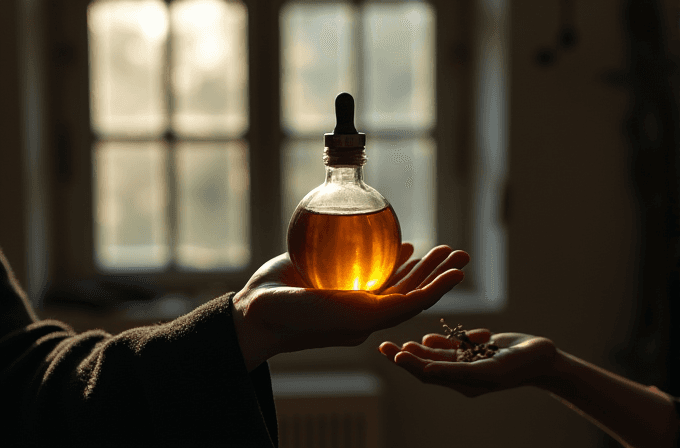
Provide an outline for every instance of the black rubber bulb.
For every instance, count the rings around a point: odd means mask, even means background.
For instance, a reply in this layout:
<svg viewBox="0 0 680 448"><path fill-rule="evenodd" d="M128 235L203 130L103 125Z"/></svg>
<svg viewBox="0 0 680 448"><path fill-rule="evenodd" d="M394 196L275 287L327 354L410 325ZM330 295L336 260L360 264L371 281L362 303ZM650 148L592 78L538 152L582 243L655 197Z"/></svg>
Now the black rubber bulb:
<svg viewBox="0 0 680 448"><path fill-rule="evenodd" d="M337 135L358 134L354 124L354 108L355 106L353 97L349 93L343 92L338 95L335 100L336 122L336 126L333 133Z"/></svg>

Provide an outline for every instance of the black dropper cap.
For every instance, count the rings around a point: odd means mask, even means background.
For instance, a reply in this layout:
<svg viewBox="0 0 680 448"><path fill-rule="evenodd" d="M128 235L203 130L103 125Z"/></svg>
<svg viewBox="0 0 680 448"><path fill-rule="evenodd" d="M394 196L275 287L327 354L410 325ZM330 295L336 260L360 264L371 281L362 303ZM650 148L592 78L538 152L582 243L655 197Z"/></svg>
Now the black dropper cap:
<svg viewBox="0 0 680 448"><path fill-rule="evenodd" d="M336 126L333 133L326 133L324 136L324 142L325 146L330 148L347 147L352 147L356 148L365 146L365 134L357 132L354 123L354 113L355 105L353 97L348 92L342 92L335 98Z"/></svg>
<svg viewBox="0 0 680 448"><path fill-rule="evenodd" d="M338 95L335 100L336 126L333 133L337 135L340 134L358 134L354 124L354 108L355 106L353 97L349 93L343 92Z"/></svg>

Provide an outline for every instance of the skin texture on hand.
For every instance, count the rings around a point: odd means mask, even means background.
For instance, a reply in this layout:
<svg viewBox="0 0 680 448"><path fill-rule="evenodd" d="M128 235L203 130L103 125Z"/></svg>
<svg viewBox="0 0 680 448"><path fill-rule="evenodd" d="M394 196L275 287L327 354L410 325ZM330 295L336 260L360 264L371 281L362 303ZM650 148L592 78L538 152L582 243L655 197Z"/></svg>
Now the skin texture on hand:
<svg viewBox="0 0 680 448"><path fill-rule="evenodd" d="M486 393L508 389L526 385L534 385L551 373L555 361L556 351L555 345L549 339L518 333L503 333L492 335L487 329L479 329L465 332L472 342L481 343L493 342L500 350L491 358L471 362L456 362L456 350L460 344L457 340L451 340L440 334L429 334L423 337L422 343L412 342L404 343L401 347L391 342L383 342L378 349L389 359L425 383L444 386L455 390L468 397L475 397Z"/></svg>
<svg viewBox="0 0 680 448"><path fill-rule="evenodd" d="M383 355L425 383L445 386L470 397L521 386L534 386L547 391L564 404L592 422L608 433L626 447L675 447L680 434L680 423L671 398L658 390L634 382L575 357L556 348L550 339L518 333L493 334L484 328L465 332L474 343L494 342L500 349L493 357L468 363L455 361L459 342L438 334L430 334L423 337L422 343L408 342L401 346L385 341L378 347Z"/></svg>
<svg viewBox="0 0 680 448"><path fill-rule="evenodd" d="M249 371L276 354L314 348L337 346L353 346L362 343L373 332L394 326L413 317L433 305L447 292L464 279L461 269L469 262L469 255L462 251L454 251L447 246L437 246L421 259L410 260L414 250L410 243L403 243L397 270L380 292L325 290L309 288L297 272L286 253L272 259L255 272L245 287L234 296L234 311L233 316L240 345Z"/></svg>

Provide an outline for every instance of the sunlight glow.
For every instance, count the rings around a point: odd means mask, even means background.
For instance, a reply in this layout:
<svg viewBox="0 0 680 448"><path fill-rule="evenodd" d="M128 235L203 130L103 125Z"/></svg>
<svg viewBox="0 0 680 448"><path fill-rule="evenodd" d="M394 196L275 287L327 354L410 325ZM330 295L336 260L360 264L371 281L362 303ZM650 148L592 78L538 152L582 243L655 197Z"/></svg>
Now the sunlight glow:
<svg viewBox="0 0 680 448"><path fill-rule="evenodd" d="M136 19L140 28L148 40L160 40L165 39L168 31L168 19L167 10L163 4L154 2L152 3L145 3L135 7Z"/></svg>

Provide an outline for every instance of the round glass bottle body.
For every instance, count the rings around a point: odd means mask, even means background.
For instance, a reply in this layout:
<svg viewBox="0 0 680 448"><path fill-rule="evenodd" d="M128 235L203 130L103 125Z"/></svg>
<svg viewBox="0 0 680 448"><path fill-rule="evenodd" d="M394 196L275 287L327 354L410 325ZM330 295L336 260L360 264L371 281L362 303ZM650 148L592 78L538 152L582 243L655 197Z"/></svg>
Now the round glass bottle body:
<svg viewBox="0 0 680 448"><path fill-rule="evenodd" d="M289 225L287 237L288 252L294 265L309 286L321 289L354 290L376 291L382 288L395 270L401 246L401 230L397 216L388 201L378 192L363 182L363 165L347 166L326 166L326 181L304 197L293 214Z"/></svg>

